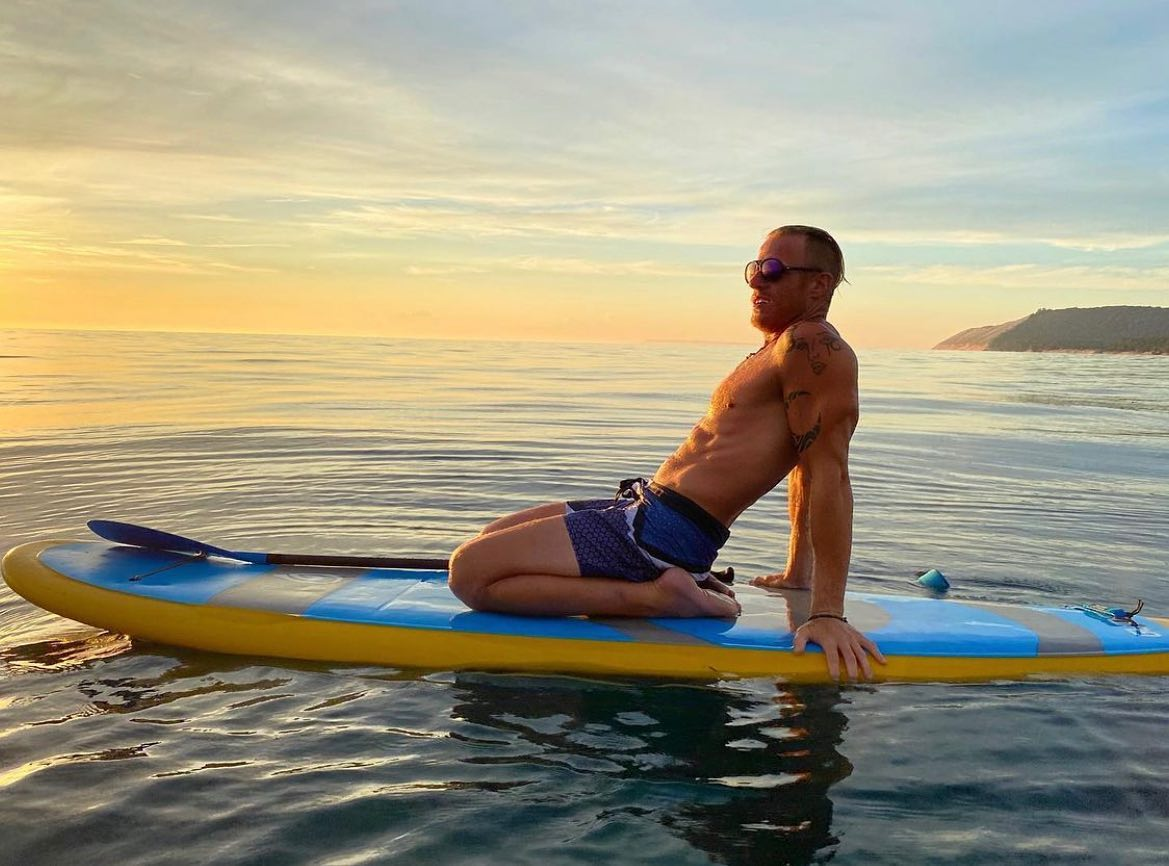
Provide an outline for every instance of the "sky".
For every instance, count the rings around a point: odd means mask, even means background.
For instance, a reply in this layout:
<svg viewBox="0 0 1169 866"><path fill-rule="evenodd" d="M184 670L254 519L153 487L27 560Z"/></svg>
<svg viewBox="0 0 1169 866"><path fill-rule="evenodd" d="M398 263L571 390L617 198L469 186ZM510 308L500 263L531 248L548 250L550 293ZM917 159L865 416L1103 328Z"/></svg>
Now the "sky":
<svg viewBox="0 0 1169 866"><path fill-rule="evenodd" d="M791 222L825 227L843 246L849 282L837 294L830 317L857 348L925 348L964 328L1010 321L1042 308L1169 304L1169 93L1165 68L1169 6L1156 2L670 2L446 2L219 2L0 0L0 327L316 333L470 339L755 341L742 270L769 229Z"/></svg>

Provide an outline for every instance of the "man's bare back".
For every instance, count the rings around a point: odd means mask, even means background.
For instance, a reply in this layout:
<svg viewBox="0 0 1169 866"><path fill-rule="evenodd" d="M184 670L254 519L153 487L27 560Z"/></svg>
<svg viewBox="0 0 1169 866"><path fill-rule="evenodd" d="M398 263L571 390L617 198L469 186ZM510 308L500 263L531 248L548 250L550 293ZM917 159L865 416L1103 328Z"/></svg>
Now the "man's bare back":
<svg viewBox="0 0 1169 866"><path fill-rule="evenodd" d="M809 619L797 628L794 649L801 653L809 640L822 646L830 675L872 676L868 656L884 661L875 645L846 623L843 607L852 536L852 495L848 475L848 448L858 417L856 356L825 318L834 290L843 277L843 260L833 239L821 230L791 225L771 233L744 274L751 289L751 323L764 334L764 346L741 363L716 387L707 413L649 481L624 481L616 500L548 503L496 520L452 554L450 589L471 608L519 614L633 616L736 616L740 609L732 591L710 578L710 566L738 515L787 477L791 526L786 568L752 582L767 587L810 588Z"/></svg>

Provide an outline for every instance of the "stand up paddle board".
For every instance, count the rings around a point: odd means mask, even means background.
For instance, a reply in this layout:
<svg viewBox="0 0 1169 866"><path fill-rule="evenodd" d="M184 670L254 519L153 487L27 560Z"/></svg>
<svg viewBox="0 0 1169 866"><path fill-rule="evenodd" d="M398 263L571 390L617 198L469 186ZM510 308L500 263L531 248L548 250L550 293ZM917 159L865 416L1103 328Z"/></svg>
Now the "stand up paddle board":
<svg viewBox="0 0 1169 866"><path fill-rule="evenodd" d="M255 564L99 542L39 541L12 548L3 559L3 576L11 588L35 605L76 621L148 641L222 653L416 668L503 670L695 678L768 676L795 681L827 680L826 665L813 645L804 656L792 653L793 633L807 615L808 592L740 587L735 591L744 611L738 619L524 617L471 611L452 595L441 570ZM1091 607L1040 607L849 592L844 610L851 623L878 643L889 664L873 668L882 680L929 681L1013 678L1036 674L1169 673L1169 620Z"/></svg>

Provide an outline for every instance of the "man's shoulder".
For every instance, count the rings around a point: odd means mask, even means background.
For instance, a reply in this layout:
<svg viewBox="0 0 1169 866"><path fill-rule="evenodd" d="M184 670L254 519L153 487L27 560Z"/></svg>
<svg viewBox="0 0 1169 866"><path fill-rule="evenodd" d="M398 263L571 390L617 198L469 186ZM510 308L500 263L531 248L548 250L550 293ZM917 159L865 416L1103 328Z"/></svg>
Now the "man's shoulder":
<svg viewBox="0 0 1169 866"><path fill-rule="evenodd" d="M825 356L848 361L851 366L855 367L857 361L855 352L834 326L826 320L818 319L795 323L786 330L776 342L777 357L781 364L795 356L804 355L808 357Z"/></svg>
<svg viewBox="0 0 1169 866"><path fill-rule="evenodd" d="M851 347L836 328L825 319L814 319L797 322L790 326L781 336L779 342L788 347L800 340L812 340L823 341L830 340L851 351Z"/></svg>

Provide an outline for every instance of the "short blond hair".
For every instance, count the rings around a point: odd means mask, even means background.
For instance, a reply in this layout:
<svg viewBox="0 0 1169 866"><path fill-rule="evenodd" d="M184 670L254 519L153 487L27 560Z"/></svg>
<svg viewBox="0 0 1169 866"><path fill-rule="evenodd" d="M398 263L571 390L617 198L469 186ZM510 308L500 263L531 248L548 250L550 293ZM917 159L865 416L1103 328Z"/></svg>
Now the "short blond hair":
<svg viewBox="0 0 1169 866"><path fill-rule="evenodd" d="M810 264L834 276L833 291L842 282L846 282L843 255L839 245L833 237L825 230L815 227L800 225L787 225L775 229L768 234L768 240L791 235L803 236L806 240L806 247L811 259Z"/></svg>

